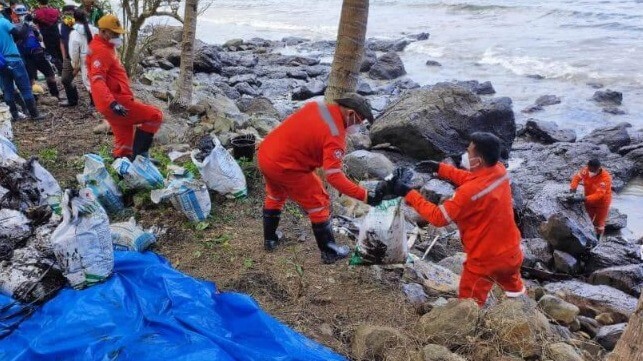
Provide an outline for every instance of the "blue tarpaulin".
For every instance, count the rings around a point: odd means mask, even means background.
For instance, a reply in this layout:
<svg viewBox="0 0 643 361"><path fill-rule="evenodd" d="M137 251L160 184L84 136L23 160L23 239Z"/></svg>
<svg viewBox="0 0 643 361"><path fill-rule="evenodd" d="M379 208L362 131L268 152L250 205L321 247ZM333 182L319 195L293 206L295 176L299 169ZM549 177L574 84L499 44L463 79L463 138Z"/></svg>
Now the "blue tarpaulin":
<svg viewBox="0 0 643 361"><path fill-rule="evenodd" d="M153 253L115 252L115 273L105 282L80 291L66 288L42 306L10 335L0 341L0 360L217 360L278 360L282 361L299 360L345 360L345 358L293 331L264 312L250 296L236 293L219 293L213 283L197 280L174 269L161 257ZM0 296L0 307L11 302L8 298Z"/></svg>

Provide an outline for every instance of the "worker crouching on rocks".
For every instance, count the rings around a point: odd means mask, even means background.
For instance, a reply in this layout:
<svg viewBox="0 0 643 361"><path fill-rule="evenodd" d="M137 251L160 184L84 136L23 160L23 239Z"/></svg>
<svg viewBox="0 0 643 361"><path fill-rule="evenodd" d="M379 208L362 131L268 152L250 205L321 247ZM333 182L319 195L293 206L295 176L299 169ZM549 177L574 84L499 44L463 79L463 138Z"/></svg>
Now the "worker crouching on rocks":
<svg viewBox="0 0 643 361"><path fill-rule="evenodd" d="M378 184L375 191L370 192L349 180L342 171L346 135L359 130L360 124L367 120L374 121L370 105L366 99L355 93L349 93L336 100L334 105L321 102L310 102L286 119L266 137L259 147L258 154L258 163L266 184L266 194L263 213L264 235L264 248L269 251L275 250L279 242L277 231L282 209L288 197L296 202L307 214L311 222L315 239L320 250L323 263L330 264L349 255L349 247L336 245L330 222L330 199L320 179L314 172L318 168L323 168L328 183L342 193L374 206L381 203L387 183L383 181Z"/></svg>
<svg viewBox="0 0 643 361"><path fill-rule="evenodd" d="M585 206L599 239L603 236L605 229L605 225L609 210L612 198L612 190L611 192L612 178L608 171L601 167L601 162L597 159L591 159L587 164L587 166L583 168L573 176L570 186L570 192L575 193L580 183L584 185L584 194L573 199L579 202L584 202Z"/></svg>
<svg viewBox="0 0 643 361"><path fill-rule="evenodd" d="M127 157L134 159L138 154L148 157L154 134L159 130L163 117L162 111L155 107L135 100L126 71L116 54L115 49L123 44L121 35L125 32L116 16L109 14L102 17L98 22L99 34L92 39L89 45L86 61L92 96L98 111L104 116L111 127L114 135L114 145L113 156L118 157Z"/></svg>
<svg viewBox="0 0 643 361"><path fill-rule="evenodd" d="M491 133L477 132L470 135L470 143L462 158L461 166L465 170L446 164L433 161L420 162L417 166L418 171L437 173L439 177L454 183L457 187L454 196L440 205L429 202L416 190L412 189L410 183L413 173L408 169L399 167L391 181L393 192L401 197L425 219L434 226L443 227L455 222L459 230L464 250L467 255L459 286L459 299L473 298L480 307L485 304L490 290L496 283L504 290L507 297L519 297L526 292L520 273L523 256L521 249L521 234L514 220L514 216L509 176L504 166L499 162L501 147L500 139Z"/></svg>

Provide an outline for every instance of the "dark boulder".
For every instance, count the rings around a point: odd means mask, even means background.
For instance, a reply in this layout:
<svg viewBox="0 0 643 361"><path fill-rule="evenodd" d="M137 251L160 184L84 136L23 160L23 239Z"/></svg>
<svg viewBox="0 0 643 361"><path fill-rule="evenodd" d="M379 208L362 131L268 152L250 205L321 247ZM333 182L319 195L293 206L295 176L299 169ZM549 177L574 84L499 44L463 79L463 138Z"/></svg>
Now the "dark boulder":
<svg viewBox="0 0 643 361"><path fill-rule="evenodd" d="M576 139L576 132L572 129L559 129L557 124L555 122L543 121L532 119L528 119L523 129L519 132L518 136L523 136L530 140L544 144L550 144L558 142L574 142Z"/></svg>
<svg viewBox="0 0 643 361"><path fill-rule="evenodd" d="M394 79L406 74L406 69L405 71L404 65L400 57L394 52L388 52L377 59L377 61L373 64L368 73L371 78L379 80L389 80Z"/></svg>
<svg viewBox="0 0 643 361"><path fill-rule="evenodd" d="M609 351L613 350L617 342L622 335L627 325L626 323L620 323L601 327L598 331L595 338L597 342L607 350Z"/></svg>
<svg viewBox="0 0 643 361"><path fill-rule="evenodd" d="M234 89L238 91L241 95L258 96L259 92L248 83L246 82L241 82L234 85Z"/></svg>
<svg viewBox="0 0 643 361"><path fill-rule="evenodd" d="M196 49L194 56L194 72L213 73L218 73L222 70L222 65L221 60L219 56L218 48L214 46L208 45L202 45Z"/></svg>
<svg viewBox="0 0 643 361"><path fill-rule="evenodd" d="M435 66L440 67L443 65L439 62L434 60L427 60L425 64L425 65L430 66Z"/></svg>
<svg viewBox="0 0 643 361"><path fill-rule="evenodd" d="M621 237L604 237L604 239L594 248L590 251L589 258L586 263L586 271L591 272L605 268L617 266L622 266L634 264L640 264L642 261L640 255L640 246Z"/></svg>
<svg viewBox="0 0 643 361"><path fill-rule="evenodd" d="M238 66L226 66L221 69L221 73L220 73L222 76L230 78L239 75L248 74L252 74L253 70L249 68Z"/></svg>
<svg viewBox="0 0 643 361"><path fill-rule="evenodd" d="M532 268L538 268L539 265L547 267L553 264L554 257L550 245L543 239L537 238L522 239L521 247L524 255L523 265Z"/></svg>
<svg viewBox="0 0 643 361"><path fill-rule="evenodd" d="M580 262L573 256L565 252L555 250L553 254L554 262L554 268L559 272L574 275L578 274L580 271Z"/></svg>
<svg viewBox="0 0 643 361"><path fill-rule="evenodd" d="M404 39L389 40L383 39L377 39L369 38L366 43L366 47L368 50L380 52L400 52L404 50L411 42L410 40Z"/></svg>
<svg viewBox="0 0 643 361"><path fill-rule="evenodd" d="M541 106L548 106L557 104L561 103L561 98L555 95L543 95L536 99L535 104Z"/></svg>
<svg viewBox="0 0 643 361"><path fill-rule="evenodd" d="M538 112L544 110L544 108L543 107L539 105L533 104L521 110L522 113L526 113L528 114Z"/></svg>
<svg viewBox="0 0 643 361"><path fill-rule="evenodd" d="M630 123L624 122L616 125L598 128L594 130L588 135L584 137L579 141L584 142L590 142L594 144L605 144L613 152L618 152L621 147L627 146L631 143L631 139L627 129L631 127Z"/></svg>
<svg viewBox="0 0 643 361"><path fill-rule="evenodd" d="M173 65L178 67L180 64L180 59L181 53L180 49L173 47L168 48L160 48L153 51L152 54L158 61L165 60L169 62Z"/></svg>
<svg viewBox="0 0 643 361"><path fill-rule="evenodd" d="M628 159L635 163L636 167L636 170L637 174L643 174L643 147L642 147L632 150L626 154L627 159Z"/></svg>
<svg viewBox="0 0 643 361"><path fill-rule="evenodd" d="M541 226L540 233L550 244L554 249L563 251L575 256L584 254L597 243L597 240L588 218L577 217L578 212L568 212L566 213L557 213L553 215Z"/></svg>
<svg viewBox="0 0 643 361"><path fill-rule="evenodd" d="M330 66L326 65L322 65L320 64L318 65L302 67L302 69L306 72L309 77L313 78L323 76L328 76L330 72Z"/></svg>
<svg viewBox="0 0 643 361"><path fill-rule="evenodd" d="M613 287L636 297L640 296L643 285L643 264L631 264L633 265L618 266L602 269L595 272L590 276L590 283L597 285L607 285Z"/></svg>
<svg viewBox="0 0 643 361"><path fill-rule="evenodd" d="M360 68L360 72L368 72L377 61L377 55L375 51L369 50L365 50L363 55L362 62Z"/></svg>
<svg viewBox="0 0 643 361"><path fill-rule="evenodd" d="M299 69L294 69L292 70L288 70L286 73L287 76L291 78L305 80L309 79L308 78L308 73L303 70Z"/></svg>
<svg viewBox="0 0 643 361"><path fill-rule="evenodd" d="M296 89L292 92L292 100L306 100L319 95L323 95L327 85L320 81L315 80L308 83Z"/></svg>
<svg viewBox="0 0 643 361"><path fill-rule="evenodd" d="M170 70L174 68L175 67L170 61L163 59L162 59L158 61L158 65L161 69L166 70Z"/></svg>
<svg viewBox="0 0 643 361"><path fill-rule="evenodd" d="M236 104L241 112L251 115L255 114L259 114L271 116L279 119L279 113L272 103L268 98L263 97L259 97L253 98L245 97L238 100Z"/></svg>
<svg viewBox="0 0 643 361"><path fill-rule="evenodd" d="M363 95L371 95L375 93L375 92L368 83L364 82L359 82L356 91L357 93Z"/></svg>
<svg viewBox="0 0 643 361"><path fill-rule="evenodd" d="M452 198L455 192L454 187L449 183L439 179L435 178L430 180L422 186L420 191L423 196L428 200L435 204L440 204L444 201L448 199Z"/></svg>
<svg viewBox="0 0 643 361"><path fill-rule="evenodd" d="M515 136L516 127L510 99L501 98L484 101L477 95L462 87L449 83L439 83L429 89L410 90L385 110L372 127L371 134L374 144L388 143L401 149L406 155L419 159L442 159L448 156L462 153L468 145L468 135L476 131L490 131L500 137L505 148L510 149Z"/></svg>
<svg viewBox="0 0 643 361"><path fill-rule="evenodd" d="M292 46L297 45L310 41L310 40L305 38L292 36L287 36L289 37L283 37L281 41L287 46Z"/></svg>
<svg viewBox="0 0 643 361"><path fill-rule="evenodd" d="M606 106L603 108L603 112L614 115L622 115L627 113L626 111L616 106Z"/></svg>
<svg viewBox="0 0 643 361"><path fill-rule="evenodd" d="M492 85L490 81L486 81L481 83L476 80L471 80L469 81L456 81L455 84L463 87L470 90L472 92L479 95L488 95L495 94L495 90Z"/></svg>
<svg viewBox="0 0 643 361"><path fill-rule="evenodd" d="M628 218L627 214L621 214L618 209L614 208L610 208L608 218L605 225L605 229L607 232L611 232L620 230L626 227Z"/></svg>
<svg viewBox="0 0 643 361"><path fill-rule="evenodd" d="M596 91L593 96L591 100L607 105L622 105L623 96L621 92L608 89L604 91Z"/></svg>
<svg viewBox="0 0 643 361"><path fill-rule="evenodd" d="M420 33L414 34L409 34L407 37L407 38L418 41L428 40L430 36L430 33L424 32Z"/></svg>
<svg viewBox="0 0 643 361"><path fill-rule="evenodd" d="M245 83L253 85L260 86L262 82L260 82L255 74L242 74L240 75L236 75L232 77L228 80L228 84L232 86L233 86L239 83Z"/></svg>

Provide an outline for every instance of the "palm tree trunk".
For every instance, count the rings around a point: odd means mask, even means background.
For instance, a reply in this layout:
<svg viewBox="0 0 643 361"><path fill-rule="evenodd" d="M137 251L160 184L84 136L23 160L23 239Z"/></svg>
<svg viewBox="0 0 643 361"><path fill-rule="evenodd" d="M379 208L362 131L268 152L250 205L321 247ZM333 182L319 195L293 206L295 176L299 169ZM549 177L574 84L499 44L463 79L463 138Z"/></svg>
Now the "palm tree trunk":
<svg viewBox="0 0 643 361"><path fill-rule="evenodd" d="M186 0L184 19L184 26L182 38L180 66L180 73L177 82L177 93L175 98L170 105L170 110L177 111L187 108L191 103L193 84L193 74L194 48L197 20L197 14L198 0Z"/></svg>
<svg viewBox="0 0 643 361"><path fill-rule="evenodd" d="M343 2L337 39L337 44L335 52L328 84L325 94L326 101L330 102L347 92L353 92L356 90L364 49L368 18L369 0L344 0Z"/></svg>
<svg viewBox="0 0 643 361"><path fill-rule="evenodd" d="M632 314L628 323L628 326L619 340L614 350L610 355L608 359L610 361L643 361L643 295L641 295L636 312Z"/></svg>

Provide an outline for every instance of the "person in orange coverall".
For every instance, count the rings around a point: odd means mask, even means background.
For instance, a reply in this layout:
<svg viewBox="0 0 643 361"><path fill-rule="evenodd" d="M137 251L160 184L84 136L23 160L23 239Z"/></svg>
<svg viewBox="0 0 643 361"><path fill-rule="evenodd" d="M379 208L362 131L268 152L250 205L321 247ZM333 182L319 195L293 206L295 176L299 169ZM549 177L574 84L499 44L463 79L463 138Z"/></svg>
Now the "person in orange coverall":
<svg viewBox="0 0 643 361"><path fill-rule="evenodd" d="M500 140L493 133L477 132L470 135L470 143L462 158L461 166L467 170L458 169L448 164L431 161L420 162L415 168L420 171L437 173L439 177L454 183L457 187L454 196L440 205L429 202L416 190L411 190L410 181L413 173L407 168L396 169L392 182L394 194L405 198L406 202L416 210L423 218L436 227L442 227L454 222L459 230L464 250L467 255L459 286L459 298L473 298L479 306L483 306L494 284L498 284L508 297L518 297L524 294L525 288L520 273L523 256L521 249L521 234L514 220L514 216L509 176L504 166L499 162L501 146Z"/></svg>
<svg viewBox="0 0 643 361"><path fill-rule="evenodd" d="M584 196L574 198L578 201L584 201L586 209L592 221L599 239L604 233L606 220L608 215L612 197L611 187L612 183L612 178L608 171L601 167L601 162L597 159L590 159L586 166L573 176L570 186L570 192L575 193L579 184L582 182L584 187Z"/></svg>
<svg viewBox="0 0 643 361"><path fill-rule="evenodd" d="M317 168L323 168L328 183L342 193L371 205L377 205L381 202L386 181L379 182L375 190L370 192L349 180L342 171L346 135L359 130L360 125L364 120L374 121L370 105L367 100L355 93L349 93L336 100L334 105L321 102L309 102L296 112L287 118L264 139L258 150L258 163L265 180L265 188L266 194L263 213L264 247L268 252L274 250L280 241L277 232L282 209L288 197L300 205L307 214L312 224L314 236L321 253L322 262L328 264L348 256L350 250L345 246L338 246L335 242L330 222L330 199L320 179L314 172Z"/></svg>
<svg viewBox="0 0 643 361"><path fill-rule="evenodd" d="M125 32L116 16L109 14L102 17L98 22L99 34L93 38L90 44L86 60L92 95L97 110L104 116L111 127L114 135L114 145L113 156L118 157L128 157L133 160L137 155L148 157L154 134L159 130L163 117L162 110L135 100L126 71L116 54L115 48L122 46L121 35Z"/></svg>

